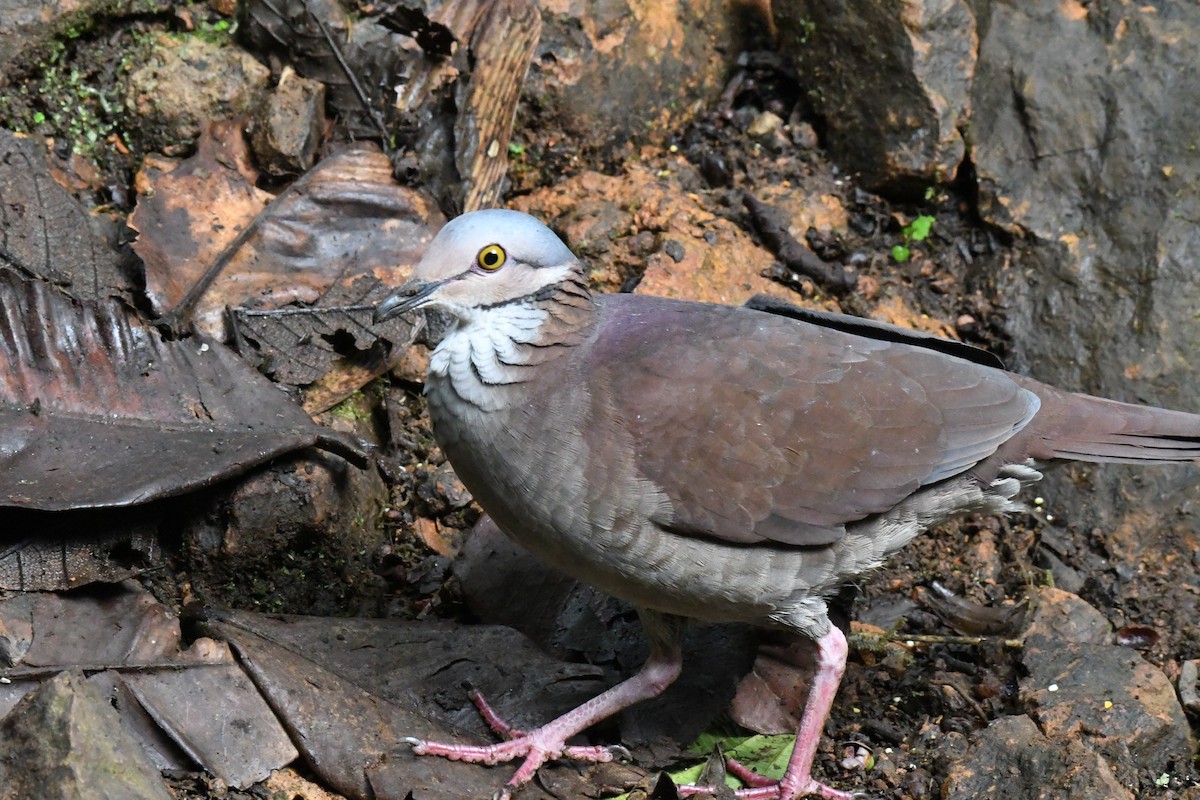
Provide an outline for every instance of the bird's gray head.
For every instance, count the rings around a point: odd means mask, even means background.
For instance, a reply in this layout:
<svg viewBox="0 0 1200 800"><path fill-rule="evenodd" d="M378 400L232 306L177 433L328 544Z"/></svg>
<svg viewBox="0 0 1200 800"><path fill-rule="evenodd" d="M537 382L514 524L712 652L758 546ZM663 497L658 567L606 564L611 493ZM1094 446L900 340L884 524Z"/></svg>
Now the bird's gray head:
<svg viewBox="0 0 1200 800"><path fill-rule="evenodd" d="M409 280L383 300L375 310L374 319L377 323L418 308L430 307L445 311L460 319L468 318L481 309L522 301L558 284L580 268L579 261L552 231L533 217L513 210L491 209L464 214L445 225L433 240Z"/></svg>

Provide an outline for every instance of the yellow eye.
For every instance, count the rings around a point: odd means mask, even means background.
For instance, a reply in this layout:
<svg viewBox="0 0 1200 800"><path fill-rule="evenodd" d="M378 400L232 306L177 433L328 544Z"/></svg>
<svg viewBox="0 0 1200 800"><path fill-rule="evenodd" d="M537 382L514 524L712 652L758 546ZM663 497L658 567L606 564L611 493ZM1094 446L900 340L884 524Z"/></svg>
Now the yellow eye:
<svg viewBox="0 0 1200 800"><path fill-rule="evenodd" d="M501 267L506 262L506 252L502 247L496 244L491 244L481 249L477 256L477 262L480 267L489 271L493 271Z"/></svg>

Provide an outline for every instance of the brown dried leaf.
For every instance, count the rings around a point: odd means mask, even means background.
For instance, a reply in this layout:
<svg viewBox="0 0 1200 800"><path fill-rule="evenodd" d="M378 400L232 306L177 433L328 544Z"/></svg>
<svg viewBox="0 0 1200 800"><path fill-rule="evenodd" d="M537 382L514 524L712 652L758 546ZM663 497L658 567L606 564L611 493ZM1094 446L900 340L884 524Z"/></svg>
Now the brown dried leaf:
<svg viewBox="0 0 1200 800"><path fill-rule="evenodd" d="M430 800L489 796L507 777L506 768L487 770L474 765L415 757L399 738L410 735L475 743L488 741L491 735L466 697L463 682L469 682L491 697L499 710L518 725L528 726L551 718L595 695L604 685L597 667L556 662L514 631L496 626L461 626L449 623L303 617L212 611L199 622L204 631L229 642L261 691L267 696L322 781L349 797L382 800L418 797ZM575 766L562 767L563 797L582 797L586 784ZM549 800L550 796L535 782L521 791L532 800Z"/></svg>
<svg viewBox="0 0 1200 800"><path fill-rule="evenodd" d="M0 505L49 510L131 505L209 485L292 450L317 445L365 460L362 445L318 426L273 385L223 346L198 340L166 341L154 330L141 327L118 303L74 304L43 283L26 281L10 270L0 270L0 318L6 322L0 341Z"/></svg>
<svg viewBox="0 0 1200 800"><path fill-rule="evenodd" d="M402 282L443 220L419 193L398 185L392 177L390 161L373 145L358 143L325 160L263 209L268 198L227 165L215 137L205 134L197 154L168 173L151 166L143 176L152 193L141 197L130 224L141 234L134 246L146 265L147 291L158 314L181 313L178 307L195 285L202 288L193 317L199 329L224 340L226 306L268 311L292 304L332 304L322 300L332 292L354 294L353 283L366 275L392 287ZM373 341L372 332L351 328L355 337ZM220 271L208 282L207 274L214 266Z"/></svg>
<svg viewBox="0 0 1200 800"><path fill-rule="evenodd" d="M67 512L45 512L11 508L0 511L0 589L23 591L49 591L76 588L95 582L117 583L141 571L159 554L157 534L162 509L138 505L132 509Z"/></svg>
<svg viewBox="0 0 1200 800"><path fill-rule="evenodd" d="M425 322L423 314L411 319L398 317L378 325L372 322L373 309L391 288L372 276L361 276L351 284L338 284L313 307L270 310L233 309L229 317L239 352L277 382L305 388L304 409L314 414L333 406L371 380L389 369L423 329Z"/></svg>
<svg viewBox="0 0 1200 800"><path fill-rule="evenodd" d="M96 299L130 294L130 279L121 271L116 251L92 231L92 218L52 176L43 152L32 140L0 129L0 265L8 265L63 287L77 299Z"/></svg>
<svg viewBox="0 0 1200 800"><path fill-rule="evenodd" d="M227 646L202 638L186 651L181 650L179 618L144 591L131 585L69 595L28 593L0 601L0 627L28 640L15 669L0 671L0 719L37 684L68 668L82 667L120 712L123 727L137 738L157 765L173 769L197 764L230 785L243 788L266 778L273 771L291 762L299 755L260 693L234 661Z"/></svg>

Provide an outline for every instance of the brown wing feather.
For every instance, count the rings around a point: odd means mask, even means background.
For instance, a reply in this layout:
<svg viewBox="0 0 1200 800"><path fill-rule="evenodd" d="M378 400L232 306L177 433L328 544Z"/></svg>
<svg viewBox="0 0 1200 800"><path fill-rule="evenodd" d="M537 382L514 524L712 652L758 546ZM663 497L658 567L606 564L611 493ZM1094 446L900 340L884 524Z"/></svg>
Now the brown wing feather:
<svg viewBox="0 0 1200 800"><path fill-rule="evenodd" d="M625 295L604 298L601 325L589 359L594 392L605 386L603 401L620 414L634 441L640 471L671 498L674 516L658 521L671 531L745 543L768 541L800 546L827 544L843 535L846 523L888 510L923 485L961 473L988 456L1030 420L1039 402L1001 371L917 346L873 339L752 310Z"/></svg>

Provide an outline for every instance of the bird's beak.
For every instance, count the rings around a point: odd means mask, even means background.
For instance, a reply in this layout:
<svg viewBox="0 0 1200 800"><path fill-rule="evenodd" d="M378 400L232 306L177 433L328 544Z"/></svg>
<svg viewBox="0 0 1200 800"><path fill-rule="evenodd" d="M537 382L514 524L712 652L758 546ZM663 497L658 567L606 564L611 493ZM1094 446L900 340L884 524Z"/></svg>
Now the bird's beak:
<svg viewBox="0 0 1200 800"><path fill-rule="evenodd" d="M373 315L373 323L378 324L415 309L419 307L442 285L442 281L430 282L409 280L402 285L377 305Z"/></svg>

